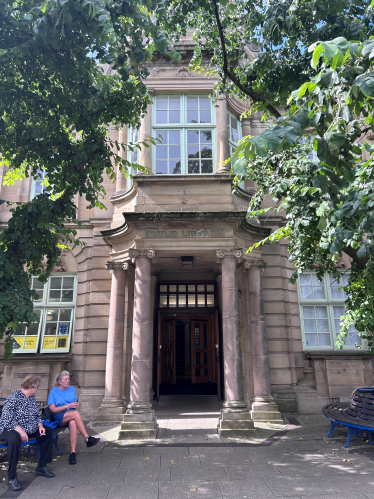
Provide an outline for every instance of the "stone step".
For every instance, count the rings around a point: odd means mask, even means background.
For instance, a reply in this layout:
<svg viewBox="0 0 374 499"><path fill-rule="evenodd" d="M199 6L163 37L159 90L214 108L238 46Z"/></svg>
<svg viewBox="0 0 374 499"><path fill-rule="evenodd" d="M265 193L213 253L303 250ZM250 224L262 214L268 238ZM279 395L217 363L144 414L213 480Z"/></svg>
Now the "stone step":
<svg viewBox="0 0 374 499"><path fill-rule="evenodd" d="M100 415L97 415L94 420L94 424L101 423L108 423L115 422L119 424L121 424L123 420L123 415L119 414L104 414Z"/></svg>
<svg viewBox="0 0 374 499"><path fill-rule="evenodd" d="M139 422L144 422L153 421L155 420L154 411L148 413L130 414L124 414L123 417L122 421L125 422L132 422L130 421Z"/></svg>
<svg viewBox="0 0 374 499"><path fill-rule="evenodd" d="M151 429L137 430L120 430L118 437L119 440L141 440L156 439L158 430L158 426L157 424L156 428Z"/></svg>
<svg viewBox="0 0 374 499"><path fill-rule="evenodd" d="M284 422L282 419L281 414L280 412L266 411L251 411L251 414L253 421L258 421L271 422L277 424L283 424Z"/></svg>
<svg viewBox="0 0 374 499"><path fill-rule="evenodd" d="M221 438L255 438L257 435L255 429L223 429L219 428L218 433Z"/></svg>
<svg viewBox="0 0 374 499"><path fill-rule="evenodd" d="M233 421L240 420L242 421L247 420L251 421L251 417L249 411L243 412L227 412L221 411L220 419L224 420Z"/></svg>
<svg viewBox="0 0 374 499"><path fill-rule="evenodd" d="M220 423L220 429L232 429L249 430L253 430L254 428L254 422L251 420L237 420L233 421L227 420L221 420Z"/></svg>
<svg viewBox="0 0 374 499"><path fill-rule="evenodd" d="M122 416L125 413L126 409L124 406L100 406L97 411L97 414L118 414Z"/></svg>
<svg viewBox="0 0 374 499"><path fill-rule="evenodd" d="M137 430L150 429L154 429L155 425L155 421L145 422L137 422L131 421L133 422L122 422L121 426L121 430Z"/></svg>

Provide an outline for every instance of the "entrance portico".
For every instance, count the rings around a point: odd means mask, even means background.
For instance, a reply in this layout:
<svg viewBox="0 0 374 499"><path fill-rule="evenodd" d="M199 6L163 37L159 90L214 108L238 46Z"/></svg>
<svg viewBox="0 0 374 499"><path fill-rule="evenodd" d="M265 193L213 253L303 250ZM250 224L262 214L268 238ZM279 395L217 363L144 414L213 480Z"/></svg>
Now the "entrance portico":
<svg viewBox="0 0 374 499"><path fill-rule="evenodd" d="M246 249L267 235L268 231L248 222L244 211L186 211L140 212L144 198L136 211L127 211L131 198L128 192L113 199L116 212L121 212L121 217L114 215L114 228L101 232L111 249L111 266L125 266L136 269L125 278L127 283L133 278L134 296L131 338L123 333L125 345L131 344L131 356L122 355L122 380L131 375L130 386L122 385L122 400L126 400L126 412L123 416L120 438L156 438L157 423L152 407L153 398L173 387L174 392L196 393L195 387L200 385L201 393L214 394L224 401L218 428L220 436L252 436L254 426L249 410L259 418L272 412L273 420L281 419L270 393L269 369L262 306L262 293L258 292L259 282L257 276L250 277L252 269L244 271L245 265L262 270L253 263L262 259L258 250L247 256ZM137 178L138 191L133 199L140 203L139 189L151 193L154 188L155 200L163 184L172 180L146 176ZM107 369L106 383L108 393L115 376ZM243 375L243 340L246 346L246 376ZM221 177L218 184L231 189L230 181ZM197 192L204 182L194 179L193 191ZM117 290L112 284L111 300L119 300ZM106 402L104 398L100 411L105 411ZM229 197L220 196L219 200L226 201ZM184 193L190 189L186 181ZM265 381L257 381L265 375ZM257 405L252 407L253 400Z"/></svg>

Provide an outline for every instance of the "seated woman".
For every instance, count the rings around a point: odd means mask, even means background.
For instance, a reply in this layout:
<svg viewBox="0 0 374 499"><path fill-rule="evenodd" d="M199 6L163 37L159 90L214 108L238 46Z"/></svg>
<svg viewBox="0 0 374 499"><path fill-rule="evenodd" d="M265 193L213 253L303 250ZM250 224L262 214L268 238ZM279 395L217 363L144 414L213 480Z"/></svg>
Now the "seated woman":
<svg viewBox="0 0 374 499"><path fill-rule="evenodd" d="M62 426L69 426L69 432L71 451L69 459L69 464L76 464L76 453L77 432L78 430L85 439L87 447L91 447L97 444L101 438L96 438L88 435L80 413L76 410L79 405L74 387L70 386L70 376L68 371L63 370L56 378L57 387L53 388L50 393L48 399L48 404L55 420Z"/></svg>
<svg viewBox="0 0 374 499"><path fill-rule="evenodd" d="M0 438L4 440L8 443L7 454L9 465L8 472L9 484L9 488L14 491L20 490L22 488L17 479L17 466L21 442L28 442L29 439L36 439L40 444L40 459L35 474L49 478L56 476L47 469L47 463L52 462L52 437L53 433L51 427L44 427L41 418L35 394L39 387L41 379L39 376L29 375L23 380L20 390L16 390L11 393L5 402L0 420Z"/></svg>

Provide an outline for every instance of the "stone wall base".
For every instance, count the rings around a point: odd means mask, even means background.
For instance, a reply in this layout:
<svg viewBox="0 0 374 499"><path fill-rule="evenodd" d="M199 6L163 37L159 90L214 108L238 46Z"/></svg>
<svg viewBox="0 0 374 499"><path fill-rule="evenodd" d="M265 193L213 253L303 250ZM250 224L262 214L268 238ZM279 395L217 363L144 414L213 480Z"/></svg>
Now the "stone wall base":
<svg viewBox="0 0 374 499"><path fill-rule="evenodd" d="M134 414L124 414L118 437L119 440L143 440L156 439L158 431L157 419L154 411Z"/></svg>
<svg viewBox="0 0 374 499"><path fill-rule="evenodd" d="M104 399L102 405L98 408L97 413L95 417L94 424L99 425L103 423L122 423L126 410L126 405L123 404L123 401L112 401Z"/></svg>
<svg viewBox="0 0 374 499"><path fill-rule="evenodd" d="M220 416L218 424L218 434L220 438L252 438L256 437L256 431L255 433L254 423L251 418L249 411L243 412L226 412L222 409Z"/></svg>
<svg viewBox="0 0 374 499"><path fill-rule="evenodd" d="M289 388L287 389L272 391L272 395L276 404L277 404L278 408L281 413L297 413L298 408L297 405L297 399L296 394L294 388Z"/></svg>

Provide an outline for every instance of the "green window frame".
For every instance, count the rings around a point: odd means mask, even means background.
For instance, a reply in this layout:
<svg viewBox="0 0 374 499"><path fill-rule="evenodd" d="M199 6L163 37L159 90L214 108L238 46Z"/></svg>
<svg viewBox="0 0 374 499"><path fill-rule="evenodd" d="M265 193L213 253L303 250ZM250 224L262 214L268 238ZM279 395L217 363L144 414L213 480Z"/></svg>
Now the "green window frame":
<svg viewBox="0 0 374 499"><path fill-rule="evenodd" d="M22 323L19 329L13 336L13 354L28 353L68 353L70 349L74 327L75 312L77 288L77 278L76 274L64 273L55 273L48 279L47 283L41 283L35 276L30 279L30 287L38 293L39 298L34 300L34 310L40 322L34 322L27 327Z"/></svg>
<svg viewBox="0 0 374 499"><path fill-rule="evenodd" d="M300 275L297 283L303 344L304 350L338 350L335 343L340 330L340 317L344 314L345 308L344 304L346 297L344 290L339 288L347 284L349 275L344 272L339 280L328 274L325 274L322 281L317 280L316 272L305 272ZM358 336L358 332L353 325L345 339L345 349L355 349L356 341L362 348L366 348L366 343Z"/></svg>
<svg viewBox="0 0 374 499"><path fill-rule="evenodd" d="M161 142L153 146L152 163L153 173L158 174L174 175L213 174L216 170L216 131L215 110L207 94L175 95L165 95L161 94L154 97L152 117L152 136L156 138L162 136Z"/></svg>

